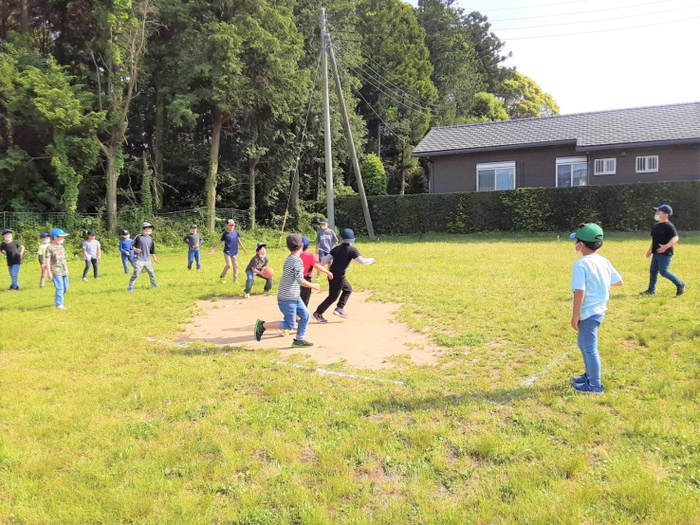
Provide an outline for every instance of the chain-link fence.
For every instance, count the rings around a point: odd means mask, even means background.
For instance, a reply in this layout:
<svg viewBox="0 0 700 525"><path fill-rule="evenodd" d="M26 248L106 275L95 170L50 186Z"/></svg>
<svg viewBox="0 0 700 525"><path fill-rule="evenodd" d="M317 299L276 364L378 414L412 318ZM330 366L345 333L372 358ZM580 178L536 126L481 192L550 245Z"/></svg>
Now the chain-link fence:
<svg viewBox="0 0 700 525"><path fill-rule="evenodd" d="M106 230L108 224L106 213L98 214L74 214L63 212L8 212L0 212L0 221L3 229L10 229L16 232L21 232L25 230L49 230L55 227L60 227L68 231L93 229L98 230ZM190 209L177 211L156 213L153 217L147 217L139 210L127 210L119 212L117 222L119 228L138 229L141 222L150 221L168 227L188 230L190 224L195 223L205 230L209 223L209 212L205 209ZM248 211L231 208L216 208L215 229L222 229L228 219L234 218L240 229L249 229L250 223Z"/></svg>

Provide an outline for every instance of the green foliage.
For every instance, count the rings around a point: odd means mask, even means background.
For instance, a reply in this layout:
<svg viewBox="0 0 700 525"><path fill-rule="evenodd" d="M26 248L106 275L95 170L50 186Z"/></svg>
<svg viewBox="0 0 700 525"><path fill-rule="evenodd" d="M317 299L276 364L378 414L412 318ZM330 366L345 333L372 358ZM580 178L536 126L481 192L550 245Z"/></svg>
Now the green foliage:
<svg viewBox="0 0 700 525"><path fill-rule="evenodd" d="M363 181L365 191L367 195L385 195L387 192L387 179L385 170L381 160L376 154L371 153L365 156L361 165L361 170Z"/></svg>
<svg viewBox="0 0 700 525"><path fill-rule="evenodd" d="M532 79L514 70L510 76L503 82L502 93L506 110L510 118L514 119L521 118L548 116L554 115L559 113L559 108L550 94L544 93L538 84Z"/></svg>
<svg viewBox="0 0 700 525"><path fill-rule="evenodd" d="M468 122L484 122L509 120L509 116L505 107L502 101L496 98L493 94L482 92L475 95L472 102L471 113L473 115Z"/></svg>
<svg viewBox="0 0 700 525"><path fill-rule="evenodd" d="M623 231L645 230L650 226L650 209L661 201L671 203L677 212L673 219L674 223L680 230L700 230L700 210L696 204L700 198L700 181L687 182L647 183L610 186L590 186L574 188L521 188L509 191L411 195L403 196L375 196L368 199L375 232L379 234L407 234L432 232L468 233L494 231L519 231L524 232L569 231L581 222L601 222L605 229ZM358 197L348 197L337 201L337 224L365 232L363 215Z"/></svg>

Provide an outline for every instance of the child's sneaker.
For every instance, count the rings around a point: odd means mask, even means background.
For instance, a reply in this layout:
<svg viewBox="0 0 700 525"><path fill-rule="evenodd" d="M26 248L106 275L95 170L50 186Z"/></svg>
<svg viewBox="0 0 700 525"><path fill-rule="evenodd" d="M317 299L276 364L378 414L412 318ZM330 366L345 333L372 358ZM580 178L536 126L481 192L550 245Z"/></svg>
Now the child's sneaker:
<svg viewBox="0 0 700 525"><path fill-rule="evenodd" d="M603 394L605 391L603 386L593 386L586 382L584 383L577 383L573 384L573 388L577 391L583 393L598 393Z"/></svg>
<svg viewBox="0 0 700 525"><path fill-rule="evenodd" d="M314 347L313 343L309 342L310 341L294 339L292 344L292 348L301 348Z"/></svg>
<svg viewBox="0 0 700 525"><path fill-rule="evenodd" d="M244 293L244 298L246 299L250 298L250 294L248 293Z"/></svg>
<svg viewBox="0 0 700 525"><path fill-rule="evenodd" d="M580 384L587 383L588 381L586 373L583 374L579 376L576 376L571 378L573 384Z"/></svg>
<svg viewBox="0 0 700 525"><path fill-rule="evenodd" d="M130 286L127 288L127 292L133 292L134 290L134 288Z"/></svg>
<svg viewBox="0 0 700 525"><path fill-rule="evenodd" d="M263 325L264 321L257 319L255 325L254 332L255 340L260 341L262 336L265 331L265 329Z"/></svg>
<svg viewBox="0 0 700 525"><path fill-rule="evenodd" d="M686 287L686 283L681 283L681 284L677 286L677 291L676 296L680 296L684 294Z"/></svg>
<svg viewBox="0 0 700 525"><path fill-rule="evenodd" d="M335 308L333 312L333 314L342 318L349 318L349 316L343 309L339 308Z"/></svg>
<svg viewBox="0 0 700 525"><path fill-rule="evenodd" d="M88 282L88 280L85 276L83 279L82 277L82 281L87 282Z"/></svg>
<svg viewBox="0 0 700 525"><path fill-rule="evenodd" d="M59 310L64 310L67 308L63 305L58 305L56 308Z"/></svg>
<svg viewBox="0 0 700 525"><path fill-rule="evenodd" d="M290 334L289 330L283 329L278 329L277 331L280 336L289 336Z"/></svg>
<svg viewBox="0 0 700 525"><path fill-rule="evenodd" d="M222 284L226 284L226 282L225 278L220 278L220 283Z"/></svg>
<svg viewBox="0 0 700 525"><path fill-rule="evenodd" d="M655 291L647 290L645 290L638 295L643 296L648 296L655 295Z"/></svg>
<svg viewBox="0 0 700 525"><path fill-rule="evenodd" d="M190 272L193 270L191 268L187 268L187 271Z"/></svg>
<svg viewBox="0 0 700 525"><path fill-rule="evenodd" d="M324 324L328 322L322 315L316 312L315 311L312 315L315 320L320 323Z"/></svg>

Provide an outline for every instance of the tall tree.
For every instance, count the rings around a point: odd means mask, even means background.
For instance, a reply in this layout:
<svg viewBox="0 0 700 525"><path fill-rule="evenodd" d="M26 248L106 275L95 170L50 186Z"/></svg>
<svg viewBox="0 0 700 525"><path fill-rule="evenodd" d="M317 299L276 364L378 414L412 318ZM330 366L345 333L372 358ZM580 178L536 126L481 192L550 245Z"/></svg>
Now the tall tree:
<svg viewBox="0 0 700 525"><path fill-rule="evenodd" d="M517 71L513 71L510 76L503 83L502 94L505 108L511 119L546 116L550 116L559 113L559 107L550 94L543 92L540 86L532 79Z"/></svg>
<svg viewBox="0 0 700 525"><path fill-rule="evenodd" d="M475 10L463 18L463 23L468 30L470 42L476 54L477 62L477 69L486 85L486 91L497 95L501 95L503 82L514 69L503 66L503 62L512 56L512 53L503 54L505 44L497 35L491 31L491 25L486 16Z"/></svg>

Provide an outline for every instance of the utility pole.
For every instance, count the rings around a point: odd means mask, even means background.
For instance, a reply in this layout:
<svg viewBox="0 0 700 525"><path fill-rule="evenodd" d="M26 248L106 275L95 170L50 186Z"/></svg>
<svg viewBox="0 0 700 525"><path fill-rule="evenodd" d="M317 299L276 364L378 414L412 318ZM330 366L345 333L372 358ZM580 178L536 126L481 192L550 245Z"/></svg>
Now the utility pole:
<svg viewBox="0 0 700 525"><path fill-rule="evenodd" d="M353 167L355 172L358 188L369 238L374 241L375 237L361 173L359 162L346 107L338 70L336 59L330 38L327 39L327 50L331 60L337 93L341 111L344 131L350 148Z"/></svg>
<svg viewBox="0 0 700 525"><path fill-rule="evenodd" d="M325 151L326 177L327 205L327 217L329 221L329 225L331 229L335 229L334 208L334 198L333 175L331 143L331 134L330 111L329 93L328 62L327 58L330 41L326 25L326 19L325 8L321 8L321 16L320 23L321 31L322 61L324 88L323 98L324 100L324 115L325 131L324 135Z"/></svg>

